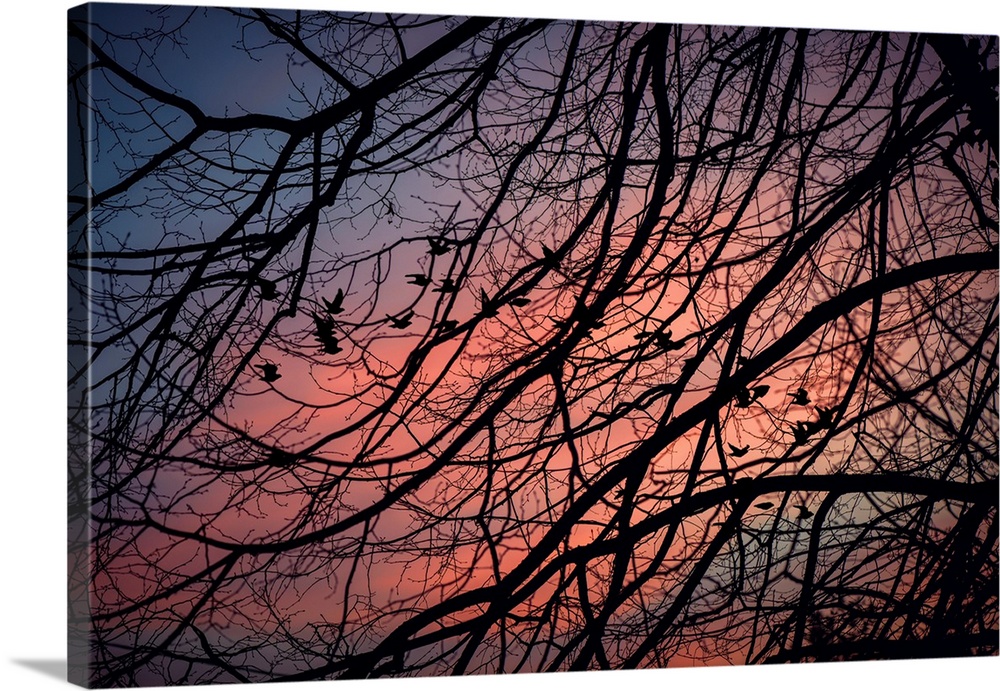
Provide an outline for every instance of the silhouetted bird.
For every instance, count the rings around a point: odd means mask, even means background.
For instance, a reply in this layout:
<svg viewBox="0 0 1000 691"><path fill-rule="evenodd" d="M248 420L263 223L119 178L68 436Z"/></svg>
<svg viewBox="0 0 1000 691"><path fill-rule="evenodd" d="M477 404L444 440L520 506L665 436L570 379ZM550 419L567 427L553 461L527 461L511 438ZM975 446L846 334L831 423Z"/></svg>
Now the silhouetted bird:
<svg viewBox="0 0 1000 691"><path fill-rule="evenodd" d="M767 510L772 508L775 506L773 502L764 501L766 502L761 502L754 505L755 507L763 510Z"/></svg>
<svg viewBox="0 0 1000 691"><path fill-rule="evenodd" d="M454 282L451 278L446 278L442 280L440 287L434 289L432 292L445 293L452 293L456 291L457 287Z"/></svg>
<svg viewBox="0 0 1000 691"><path fill-rule="evenodd" d="M749 444L742 447L737 447L732 444L727 444L730 450L732 456L737 458L745 456L749 451Z"/></svg>
<svg viewBox="0 0 1000 691"><path fill-rule="evenodd" d="M512 298L509 302L510 305L516 307L523 307L529 304L532 301L528 298L524 297L519 297L515 298Z"/></svg>
<svg viewBox="0 0 1000 691"><path fill-rule="evenodd" d="M334 315L342 313L344 310L342 306L344 298L344 294L342 289L339 288L332 302L323 297L323 302L328 313Z"/></svg>
<svg viewBox="0 0 1000 691"><path fill-rule="evenodd" d="M802 388L798 388L795 393L789 393L788 395L793 397L791 404L796 405L805 406L809 404L810 400L807 391Z"/></svg>
<svg viewBox="0 0 1000 691"><path fill-rule="evenodd" d="M278 366L271 363L265 363L264 365L256 366L256 368L262 372L261 380L268 383L272 383L281 378L281 376L278 372Z"/></svg>
<svg viewBox="0 0 1000 691"><path fill-rule="evenodd" d="M411 325L414 314L411 310L401 317L397 317L392 315L386 315L391 324L390 328L399 329L404 329Z"/></svg>
<svg viewBox="0 0 1000 691"><path fill-rule="evenodd" d="M339 345L339 339L334 335L335 323L332 319L324 318L317 314L313 314L314 321L316 326L316 338L320 341L323 351L329 354L337 354L343 350Z"/></svg>
<svg viewBox="0 0 1000 691"><path fill-rule="evenodd" d="M758 385L751 388L749 392L753 395L752 401L756 401L768 393L770 389L770 385L763 384L762 385Z"/></svg>
<svg viewBox="0 0 1000 691"><path fill-rule="evenodd" d="M799 509L799 513L796 517L797 520L807 519L813 516L814 514L806 505L802 504L797 504L793 507Z"/></svg>
<svg viewBox="0 0 1000 691"><path fill-rule="evenodd" d="M438 323L436 327L439 332L444 332L453 330L458 327L459 323L455 320L446 319Z"/></svg>
<svg viewBox="0 0 1000 691"><path fill-rule="evenodd" d="M812 434L811 426L805 422L801 421L797 421L795 426L793 429L793 433L796 445L805 445Z"/></svg>
<svg viewBox="0 0 1000 691"><path fill-rule="evenodd" d="M817 406L816 409L820 419L817 421L816 426L820 429L833 427L836 412L835 408L825 408L821 406Z"/></svg>
<svg viewBox="0 0 1000 691"><path fill-rule="evenodd" d="M442 238L432 238L427 239L431 249L429 251L432 256L441 256L448 253L450 250L446 239Z"/></svg>
<svg viewBox="0 0 1000 691"><path fill-rule="evenodd" d="M407 281L409 284L416 285L422 287L427 287L430 283L430 278L422 274L407 274L406 277L412 280Z"/></svg>
<svg viewBox="0 0 1000 691"><path fill-rule="evenodd" d="M672 332L668 330L664 333L655 332L654 338L658 347L664 351L670 351L679 349L683 347L679 341L672 340Z"/></svg>
<svg viewBox="0 0 1000 691"><path fill-rule="evenodd" d="M259 279L258 282L260 289L260 298L264 300L274 300L278 298L277 286L275 282L267 279Z"/></svg>
<svg viewBox="0 0 1000 691"><path fill-rule="evenodd" d="M481 317L488 318L497 316L498 314L497 306L492 303L491 299L484 289L481 289L480 302L481 303L480 310Z"/></svg>
<svg viewBox="0 0 1000 691"><path fill-rule="evenodd" d="M553 268L557 268L560 266L560 262L556 256L555 252L547 246L542 245L543 259L543 263L546 267Z"/></svg>

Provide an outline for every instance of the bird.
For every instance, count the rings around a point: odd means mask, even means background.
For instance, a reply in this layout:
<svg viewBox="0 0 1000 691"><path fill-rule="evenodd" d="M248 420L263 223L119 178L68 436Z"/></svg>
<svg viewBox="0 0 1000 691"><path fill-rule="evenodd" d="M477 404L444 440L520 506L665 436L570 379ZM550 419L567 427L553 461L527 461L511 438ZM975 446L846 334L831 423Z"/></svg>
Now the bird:
<svg viewBox="0 0 1000 691"><path fill-rule="evenodd" d="M665 333L655 332L654 338L658 347L664 351L670 351L679 349L683 347L681 342L672 340L672 332L668 329Z"/></svg>
<svg viewBox="0 0 1000 691"><path fill-rule="evenodd" d="M411 325L414 314L412 310L399 317L387 314L386 316L391 323L391 328L398 329L404 329Z"/></svg>
<svg viewBox="0 0 1000 691"><path fill-rule="evenodd" d="M498 315L497 307L492 303L491 299L484 289L481 288L480 295L481 308L480 311L481 316L485 318L490 318Z"/></svg>
<svg viewBox="0 0 1000 691"><path fill-rule="evenodd" d="M557 257L554 251L545 245L542 245L543 258L543 263L546 267L553 268L557 268L560 266L560 262Z"/></svg>
<svg viewBox="0 0 1000 691"><path fill-rule="evenodd" d="M445 238L436 238L432 237L427 239L430 246L429 253L433 256L441 256L449 252L450 248Z"/></svg>
<svg viewBox="0 0 1000 691"><path fill-rule="evenodd" d="M342 313L344 310L342 306L344 298L344 294L342 289L338 289L337 293L332 301L327 300L324 296L323 302L328 313L334 315Z"/></svg>
<svg viewBox="0 0 1000 691"><path fill-rule="evenodd" d="M758 385L751 388L750 391L753 397L751 402L758 400L769 392L771 386L764 384Z"/></svg>
<svg viewBox="0 0 1000 691"><path fill-rule="evenodd" d="M727 444L731 452L732 456L737 458L745 456L749 451L749 444L742 447L737 447L732 444Z"/></svg>
<svg viewBox="0 0 1000 691"><path fill-rule="evenodd" d="M807 406L810 402L808 392L802 388L798 388L794 393L790 393L787 395L793 397L791 404L794 405Z"/></svg>
<svg viewBox="0 0 1000 691"><path fill-rule="evenodd" d="M509 304L515 307L524 307L532 301L528 298L524 297L518 297L510 299Z"/></svg>
<svg viewBox="0 0 1000 691"><path fill-rule="evenodd" d="M410 279L407 283L418 286L423 287L427 287L430 283L430 278L422 274L407 274L406 277Z"/></svg>
<svg viewBox="0 0 1000 691"><path fill-rule="evenodd" d="M267 279L258 279L258 283L260 287L260 298L264 300L274 300L278 298L277 286L275 282Z"/></svg>
<svg viewBox="0 0 1000 691"><path fill-rule="evenodd" d="M819 416L819 419L816 424L818 428L822 429L825 428L832 428L834 424L834 418L836 414L835 408L826 408L822 406L816 406L816 409Z"/></svg>
<svg viewBox="0 0 1000 691"><path fill-rule="evenodd" d="M444 332L453 330L458 327L459 324L456 320L446 319L439 322L436 327L439 332Z"/></svg>
<svg viewBox="0 0 1000 691"><path fill-rule="evenodd" d="M267 363L263 364L255 367L262 372L261 380L268 383L272 383L281 378L282 375L278 373L278 366L271 363Z"/></svg>
<svg viewBox="0 0 1000 691"><path fill-rule="evenodd" d="M795 440L795 445L805 445L812 434L811 426L803 421L797 421L795 426L793 429L793 433Z"/></svg>
<svg viewBox="0 0 1000 691"><path fill-rule="evenodd" d="M774 507L774 503L766 501L765 502L761 502L754 505L757 508L764 510L770 509Z"/></svg>
<svg viewBox="0 0 1000 691"><path fill-rule="evenodd" d="M446 278L442 280L440 287L434 289L432 292L445 293L452 293L456 291L457 287L454 282L451 278Z"/></svg>
<svg viewBox="0 0 1000 691"><path fill-rule="evenodd" d="M813 516L814 514L806 505L802 504L797 504L793 507L799 509L799 513L796 517L797 520L807 519Z"/></svg>
<svg viewBox="0 0 1000 691"><path fill-rule="evenodd" d="M313 316L316 327L316 338L320 341L323 351L328 354L336 354L344 350L339 346L338 339L334 334L335 322L331 319L322 317L314 312Z"/></svg>

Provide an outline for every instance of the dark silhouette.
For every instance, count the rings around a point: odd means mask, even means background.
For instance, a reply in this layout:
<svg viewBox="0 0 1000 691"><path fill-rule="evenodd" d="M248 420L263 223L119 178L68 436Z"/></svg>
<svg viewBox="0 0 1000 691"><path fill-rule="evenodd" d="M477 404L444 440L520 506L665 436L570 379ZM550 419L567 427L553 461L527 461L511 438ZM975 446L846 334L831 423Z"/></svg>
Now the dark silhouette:
<svg viewBox="0 0 1000 691"><path fill-rule="evenodd" d="M278 373L278 366L272 363L264 363L266 364L257 366L257 369L262 372L260 379L265 382L272 383L280 379L282 375Z"/></svg>
<svg viewBox="0 0 1000 691"><path fill-rule="evenodd" d="M390 323L390 328L401 330L409 327L412 323L412 318L414 315L413 311L409 311L401 316L386 315L387 319Z"/></svg>
<svg viewBox="0 0 1000 691"><path fill-rule="evenodd" d="M344 310L343 306L344 294L343 289L338 289L337 293L332 301L323 298L323 302L327 312L332 315L342 314Z"/></svg>
<svg viewBox="0 0 1000 691"><path fill-rule="evenodd" d="M804 406L808 405L811 401L806 390L802 388L798 388L794 393L787 394L793 398L791 404L795 405Z"/></svg>

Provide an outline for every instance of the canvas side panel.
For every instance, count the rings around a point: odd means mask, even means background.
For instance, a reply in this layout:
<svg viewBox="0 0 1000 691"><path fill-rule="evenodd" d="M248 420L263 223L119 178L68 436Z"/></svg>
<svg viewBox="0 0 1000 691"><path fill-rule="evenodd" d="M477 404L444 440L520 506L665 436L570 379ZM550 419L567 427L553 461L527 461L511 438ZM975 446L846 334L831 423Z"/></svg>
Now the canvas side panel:
<svg viewBox="0 0 1000 691"><path fill-rule="evenodd" d="M91 551L90 508L90 412L87 367L90 326L90 308L88 294L89 220L89 156L92 127L87 50L79 40L68 37L68 97L67 101L68 189L68 213L71 220L68 227L68 552L68 681L89 688L91 678L90 565ZM85 22L91 16L90 4L68 10L68 22Z"/></svg>

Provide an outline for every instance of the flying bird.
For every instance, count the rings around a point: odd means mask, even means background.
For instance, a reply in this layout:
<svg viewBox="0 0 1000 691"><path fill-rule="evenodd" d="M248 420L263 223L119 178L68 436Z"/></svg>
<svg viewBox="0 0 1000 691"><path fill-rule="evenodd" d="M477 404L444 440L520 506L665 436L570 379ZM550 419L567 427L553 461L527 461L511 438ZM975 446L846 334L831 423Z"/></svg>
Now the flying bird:
<svg viewBox="0 0 1000 691"><path fill-rule="evenodd" d="M762 385L758 385L751 388L750 391L753 397L751 402L759 399L768 393L770 389L770 385L763 384Z"/></svg>
<svg viewBox="0 0 1000 691"><path fill-rule="evenodd" d="M448 253L450 250L447 240L444 238L436 238L432 237L427 239L430 246L429 253L433 256L441 256Z"/></svg>
<svg viewBox="0 0 1000 691"><path fill-rule="evenodd" d="M787 394L793 398L791 404L794 405L806 406L811 402L806 390L802 388L798 388L794 393Z"/></svg>
<svg viewBox="0 0 1000 691"><path fill-rule="evenodd" d="M281 378L282 375L278 373L278 367L276 364L268 363L263 364L255 367L262 372L261 380L268 383L272 383Z"/></svg>
<svg viewBox="0 0 1000 691"><path fill-rule="evenodd" d="M805 445L813 432L810 425L802 421L797 421L795 426L793 429L793 433L795 440L795 445Z"/></svg>
<svg viewBox="0 0 1000 691"><path fill-rule="evenodd" d="M427 287L430 283L430 278L422 274L407 274L406 277L410 279L407 283L418 286L423 287Z"/></svg>
<svg viewBox="0 0 1000 691"><path fill-rule="evenodd" d="M819 419L816 424L818 428L832 428L834 424L834 418L836 414L835 407L827 408L820 406L816 406L816 409L819 416Z"/></svg>
<svg viewBox="0 0 1000 691"><path fill-rule="evenodd" d="M391 328L402 330L411 325L414 314L412 310L400 317L387 314L386 316L391 323Z"/></svg>
<svg viewBox="0 0 1000 691"><path fill-rule="evenodd" d="M793 507L799 509L799 513L796 517L797 520L807 519L813 516L814 514L806 505L802 504L797 504Z"/></svg>
<svg viewBox="0 0 1000 691"><path fill-rule="evenodd" d="M445 293L452 293L456 291L457 287L454 282L451 278L446 278L442 280L440 287L434 289L432 292Z"/></svg>
<svg viewBox="0 0 1000 691"><path fill-rule="evenodd" d="M732 444L727 444L730 450L732 456L737 458L745 456L749 451L749 444L742 447L737 447Z"/></svg>
<svg viewBox="0 0 1000 691"><path fill-rule="evenodd" d="M337 293L332 301L327 300L324 296L323 302L328 313L332 315L341 314L344 310L342 306L344 298L344 294L342 289L338 289Z"/></svg>
<svg viewBox="0 0 1000 691"><path fill-rule="evenodd" d="M317 314L313 314L314 321L316 326L316 338L320 341L323 351L328 354L337 354L343 350L339 345L339 339L334 335L335 323L332 319L322 317Z"/></svg>

